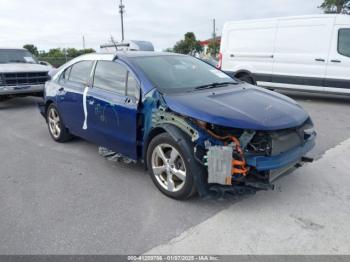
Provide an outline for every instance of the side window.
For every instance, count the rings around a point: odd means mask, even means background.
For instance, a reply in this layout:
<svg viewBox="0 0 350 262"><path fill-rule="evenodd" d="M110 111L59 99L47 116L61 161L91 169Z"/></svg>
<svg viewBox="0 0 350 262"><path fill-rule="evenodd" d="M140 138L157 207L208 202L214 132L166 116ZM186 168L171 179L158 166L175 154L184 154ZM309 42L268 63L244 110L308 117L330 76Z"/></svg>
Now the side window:
<svg viewBox="0 0 350 262"><path fill-rule="evenodd" d="M135 98L139 99L140 95L140 90L138 84L138 83L132 74L128 73L127 88L127 95L131 97L135 97Z"/></svg>
<svg viewBox="0 0 350 262"><path fill-rule="evenodd" d="M79 62L73 65L70 71L71 71L69 77L69 81L71 81L83 84L87 83L90 77L93 61L81 61L83 62Z"/></svg>
<svg viewBox="0 0 350 262"><path fill-rule="evenodd" d="M349 57L350 57L350 29L340 29L339 31L338 46L338 50L339 54Z"/></svg>
<svg viewBox="0 0 350 262"><path fill-rule="evenodd" d="M68 80L69 78L72 67L67 68L61 75L60 78L60 82L64 82Z"/></svg>
<svg viewBox="0 0 350 262"><path fill-rule="evenodd" d="M127 70L121 65L115 62L109 61L99 61L96 66L94 78L94 87L96 87L110 91L116 92L125 96L126 92L126 88Z"/></svg>

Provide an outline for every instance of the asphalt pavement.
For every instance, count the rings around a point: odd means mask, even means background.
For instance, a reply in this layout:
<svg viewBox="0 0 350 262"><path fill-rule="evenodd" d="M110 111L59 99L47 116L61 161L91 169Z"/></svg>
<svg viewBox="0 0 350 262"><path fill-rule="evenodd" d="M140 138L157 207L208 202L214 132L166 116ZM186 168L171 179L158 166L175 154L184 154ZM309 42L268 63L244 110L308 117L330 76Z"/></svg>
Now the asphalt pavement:
<svg viewBox="0 0 350 262"><path fill-rule="evenodd" d="M244 205L245 198L240 198L222 201L214 200L203 200L196 198L186 202L175 201L167 198L156 189L142 166L109 162L98 155L98 147L90 143L77 139L65 144L56 144L50 137L44 120L39 113L36 104L39 98L20 98L0 103L0 237L0 254L140 254L167 243L189 229L203 223L222 211L228 210L236 205ZM318 159L322 158L324 153L350 137L350 98L298 94L292 94L313 117L319 136L316 147L311 155ZM261 210L266 210L266 216L270 216L271 208L263 209L270 206L269 201L259 201ZM272 193L261 192L257 195L248 197L250 201ZM283 198L293 197L287 190ZM302 176L309 175L303 172Z"/></svg>

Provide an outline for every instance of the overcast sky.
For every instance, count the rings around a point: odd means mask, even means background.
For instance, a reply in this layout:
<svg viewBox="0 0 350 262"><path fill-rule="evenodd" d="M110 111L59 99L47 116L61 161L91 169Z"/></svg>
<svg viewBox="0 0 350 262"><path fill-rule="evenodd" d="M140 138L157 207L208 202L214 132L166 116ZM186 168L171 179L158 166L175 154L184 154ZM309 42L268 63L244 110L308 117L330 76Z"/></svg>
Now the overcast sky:
<svg viewBox="0 0 350 262"><path fill-rule="evenodd" d="M213 30L212 19L217 18L217 33L221 34L222 27L225 21L295 15L314 14L321 13L318 7L322 1L318 0L176 0L123 0L126 6L125 23L126 39L147 40L152 41L158 51L172 46L188 31L193 31L199 39L204 40L210 38ZM106 42L112 34L119 41L121 37L120 17L118 11L119 0L0 0L0 46L12 47L20 47L27 43L35 44L41 51L56 47L71 47L82 48L82 38L85 34L87 47L98 49L100 44Z"/></svg>

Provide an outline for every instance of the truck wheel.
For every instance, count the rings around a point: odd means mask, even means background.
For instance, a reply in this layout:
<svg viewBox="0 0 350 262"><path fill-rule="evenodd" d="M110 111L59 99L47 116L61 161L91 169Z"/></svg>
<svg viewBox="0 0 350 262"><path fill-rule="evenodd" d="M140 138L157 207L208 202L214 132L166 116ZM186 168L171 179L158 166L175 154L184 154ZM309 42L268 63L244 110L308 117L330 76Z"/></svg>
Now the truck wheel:
<svg viewBox="0 0 350 262"><path fill-rule="evenodd" d="M56 107L53 103L48 107L46 116L47 120L48 127L51 137L57 142L62 143L67 141L71 139L71 135L69 133L68 129L66 128Z"/></svg>
<svg viewBox="0 0 350 262"><path fill-rule="evenodd" d="M239 76L236 78L240 79L240 80L252 85L255 85L254 79L250 76L247 74L243 74Z"/></svg>
<svg viewBox="0 0 350 262"><path fill-rule="evenodd" d="M168 197L179 200L188 199L193 195L195 191L194 178L192 174L195 169L193 156L187 155L185 152L168 133L162 133L154 138L149 145L147 153L147 161L149 172L154 183L159 190Z"/></svg>

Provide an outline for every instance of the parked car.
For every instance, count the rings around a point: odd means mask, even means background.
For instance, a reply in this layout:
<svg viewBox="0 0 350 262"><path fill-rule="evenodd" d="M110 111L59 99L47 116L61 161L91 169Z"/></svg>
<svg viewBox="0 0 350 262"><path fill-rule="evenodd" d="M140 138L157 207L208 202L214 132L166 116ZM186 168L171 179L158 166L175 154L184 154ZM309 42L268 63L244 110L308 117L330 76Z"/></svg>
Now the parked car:
<svg viewBox="0 0 350 262"><path fill-rule="evenodd" d="M219 190L265 190L273 188L273 182L279 177L302 162L310 160L304 156L314 147L316 134L309 116L294 100L280 94L244 83L234 79L210 65L193 57L168 53L144 52L122 52L115 54L91 54L79 57L62 66L45 87L45 101L40 106L41 113L46 119L50 135L56 142L66 142L74 135L82 138L136 161L142 161L148 169L154 183L165 195L177 199L185 199L197 192L203 196Z"/></svg>
<svg viewBox="0 0 350 262"><path fill-rule="evenodd" d="M42 95L44 88L44 83L49 79L48 72L51 68L45 65L41 65L37 59L28 51L24 49L18 49L0 48L0 101L12 97L17 96L38 95Z"/></svg>
<svg viewBox="0 0 350 262"><path fill-rule="evenodd" d="M238 78L249 83L270 88L291 89L305 91L350 94L350 15L315 15L313 16L290 17L271 19L227 22L224 27L222 36L221 53L221 69Z"/></svg>

